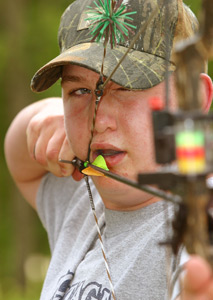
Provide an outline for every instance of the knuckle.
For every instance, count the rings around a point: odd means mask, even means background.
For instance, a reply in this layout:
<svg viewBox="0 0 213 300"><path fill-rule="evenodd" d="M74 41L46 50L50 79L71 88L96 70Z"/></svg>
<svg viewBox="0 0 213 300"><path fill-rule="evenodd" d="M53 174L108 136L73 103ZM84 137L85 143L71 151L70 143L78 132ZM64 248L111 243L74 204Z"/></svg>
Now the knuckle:
<svg viewBox="0 0 213 300"><path fill-rule="evenodd" d="M63 123L64 125L64 121L62 117L60 116L56 116L48 115L50 116L45 116L47 117L43 120L43 124L48 127L53 126L54 124L58 127L59 125L64 126Z"/></svg>
<svg viewBox="0 0 213 300"><path fill-rule="evenodd" d="M62 168L61 166L61 173L63 177L67 177L72 175L73 171L73 169L69 168L63 166Z"/></svg>
<svg viewBox="0 0 213 300"><path fill-rule="evenodd" d="M48 162L47 170L53 174L58 177L63 177L63 174L62 174L60 166L57 164L52 162Z"/></svg>
<svg viewBox="0 0 213 300"><path fill-rule="evenodd" d="M28 133L33 133L38 131L39 130L40 130L41 125L39 121L40 120L38 120L34 118L32 119L31 119L28 125L27 130Z"/></svg>
<svg viewBox="0 0 213 300"><path fill-rule="evenodd" d="M47 150L46 155L48 161L50 161L57 162L58 160L59 151L58 150L54 148L51 148Z"/></svg>
<svg viewBox="0 0 213 300"><path fill-rule="evenodd" d="M63 177L63 175L60 170L61 169L51 169L50 167L49 171L53 174L58 177Z"/></svg>
<svg viewBox="0 0 213 300"><path fill-rule="evenodd" d="M36 162L45 167L47 166L47 161L45 156L39 153L36 153L35 158L36 156Z"/></svg>

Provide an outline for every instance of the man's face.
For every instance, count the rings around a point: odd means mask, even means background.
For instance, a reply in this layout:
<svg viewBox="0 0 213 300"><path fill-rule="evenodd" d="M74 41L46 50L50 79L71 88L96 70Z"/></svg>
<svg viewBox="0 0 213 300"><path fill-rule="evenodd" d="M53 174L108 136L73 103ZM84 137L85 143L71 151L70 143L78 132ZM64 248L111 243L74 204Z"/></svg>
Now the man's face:
<svg viewBox="0 0 213 300"><path fill-rule="evenodd" d="M164 82L148 90L140 91L133 91L127 90L111 81L104 90L104 94L98 106L91 146L90 160L93 161L99 154L103 155L110 171L137 181L137 173L153 171L157 168L154 158L151 112L149 105L150 98L157 96L164 100ZM87 160L88 148L91 137L91 131L93 127L93 121L95 106L95 99L94 92L99 75L92 71L75 65L64 67L62 79L62 88L64 105L65 123L67 134L72 148L77 157L83 160ZM94 177L93 180L101 195L105 203L106 207L113 209L134 209L152 201L154 201L152 196L105 177Z"/></svg>

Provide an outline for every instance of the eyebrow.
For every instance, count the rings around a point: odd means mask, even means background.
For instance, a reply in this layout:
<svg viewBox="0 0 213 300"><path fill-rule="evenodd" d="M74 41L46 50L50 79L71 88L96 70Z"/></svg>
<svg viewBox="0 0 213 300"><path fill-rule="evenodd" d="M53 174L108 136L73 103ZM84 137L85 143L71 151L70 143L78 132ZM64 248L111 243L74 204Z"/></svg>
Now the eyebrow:
<svg viewBox="0 0 213 300"><path fill-rule="evenodd" d="M61 85L65 82L69 81L74 82L80 82L85 81L85 78L83 76L69 75L64 75L63 77L62 75Z"/></svg>

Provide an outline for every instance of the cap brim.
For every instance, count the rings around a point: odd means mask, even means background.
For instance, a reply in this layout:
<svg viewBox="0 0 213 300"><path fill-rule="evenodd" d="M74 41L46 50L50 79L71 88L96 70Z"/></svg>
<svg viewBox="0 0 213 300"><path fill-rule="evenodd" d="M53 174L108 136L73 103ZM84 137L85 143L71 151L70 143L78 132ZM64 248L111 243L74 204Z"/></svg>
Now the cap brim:
<svg viewBox="0 0 213 300"><path fill-rule="evenodd" d="M65 51L38 70L32 79L31 84L32 91L41 92L47 89L51 86L61 77L63 65L74 64L90 69L98 73L100 73L103 57L103 45L96 43L84 43L75 46ZM118 84L127 88L134 89L148 89L158 84L164 80L166 71L166 66L165 59L148 53L134 50L129 52L127 56L112 77L112 80ZM107 50L106 57L104 63L104 76L109 77L117 64L127 50L127 48L122 46L115 47L117 48ZM169 71L174 71L175 67L171 62L169 65Z"/></svg>

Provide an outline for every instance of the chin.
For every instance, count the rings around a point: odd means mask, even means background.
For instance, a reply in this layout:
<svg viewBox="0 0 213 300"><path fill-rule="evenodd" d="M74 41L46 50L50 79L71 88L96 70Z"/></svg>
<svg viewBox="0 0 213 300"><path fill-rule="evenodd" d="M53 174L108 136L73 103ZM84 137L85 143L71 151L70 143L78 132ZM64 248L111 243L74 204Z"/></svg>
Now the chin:
<svg viewBox="0 0 213 300"><path fill-rule="evenodd" d="M115 180L111 178L104 176L97 177L93 176L92 179L96 187L99 192L104 191L113 195L116 194L123 194L133 190L138 190L134 188L133 188L128 185L121 182ZM137 181L137 175L133 174L131 176L128 172L128 175L127 172L120 172L112 170L110 170L110 171L123 177L135 181Z"/></svg>
<svg viewBox="0 0 213 300"><path fill-rule="evenodd" d="M93 181L104 203L107 208L122 210L125 210L132 207L136 207L141 205L151 197L150 195L144 192L120 182L118 182L112 179L104 177L92 177Z"/></svg>
<svg viewBox="0 0 213 300"><path fill-rule="evenodd" d="M105 190L112 193L116 192L117 193L120 189L120 191L124 190L129 187L126 184L122 183L110 178L104 177L99 177L93 176L92 179L98 191Z"/></svg>

